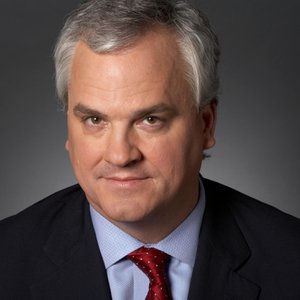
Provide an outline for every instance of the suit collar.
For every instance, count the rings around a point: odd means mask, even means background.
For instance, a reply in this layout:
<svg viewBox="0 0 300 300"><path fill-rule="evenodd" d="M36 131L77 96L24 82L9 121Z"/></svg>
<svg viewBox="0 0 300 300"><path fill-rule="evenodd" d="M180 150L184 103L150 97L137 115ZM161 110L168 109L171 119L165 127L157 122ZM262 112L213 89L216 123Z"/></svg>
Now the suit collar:
<svg viewBox="0 0 300 300"><path fill-rule="evenodd" d="M34 271L36 280L31 287L32 299L99 299L100 294L102 299L111 299L110 291L103 261L99 251L91 220L88 204L81 189L76 190L62 200L60 209L53 219L47 240L45 242L42 255L35 262L36 267ZM260 291L259 287L246 278L239 275L239 270L247 261L251 255L247 242L226 203L232 195L228 190L207 180L203 180L206 193L206 206L191 284L188 300L234 299L253 300L257 299Z"/></svg>
<svg viewBox="0 0 300 300"><path fill-rule="evenodd" d="M61 208L55 216L51 225L51 230L43 248L44 253L37 263L38 266L35 271L36 275L36 282L32 285L31 290L34 299L99 299L99 295L102 295L104 299L111 299L110 290L102 258L100 254L91 221L88 204L84 194L80 188L76 192L63 199Z"/></svg>
<svg viewBox="0 0 300 300"><path fill-rule="evenodd" d="M252 254L247 243L227 204L231 196L227 189L213 182L203 179L206 195L206 207L200 237L196 260L190 287L189 300L195 299L232 299L255 300L259 296L260 288L249 280L239 275L238 271L247 261Z"/></svg>

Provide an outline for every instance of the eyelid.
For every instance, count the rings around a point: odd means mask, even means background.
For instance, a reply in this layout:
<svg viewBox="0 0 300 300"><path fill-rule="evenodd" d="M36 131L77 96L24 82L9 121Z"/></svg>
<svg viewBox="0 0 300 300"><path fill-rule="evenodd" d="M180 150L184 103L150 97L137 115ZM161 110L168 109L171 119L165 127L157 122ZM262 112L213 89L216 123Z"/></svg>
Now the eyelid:
<svg viewBox="0 0 300 300"><path fill-rule="evenodd" d="M161 117L153 114L154 115L151 114L146 116L143 118L143 121L148 119L149 118L153 118L154 120L161 121L163 120Z"/></svg>
<svg viewBox="0 0 300 300"><path fill-rule="evenodd" d="M104 120L100 117L102 116L92 115L83 115L85 116L81 116L81 122L85 125L83 126L92 127L98 127L103 126L103 124ZM95 122L93 122L93 119L97 119L97 121Z"/></svg>
<svg viewBox="0 0 300 300"><path fill-rule="evenodd" d="M77 117L81 120L86 120L90 118L98 118L102 120L103 118L104 120L104 116L101 114L96 112L90 111L86 111L74 110L74 115Z"/></svg>
<svg viewBox="0 0 300 300"><path fill-rule="evenodd" d="M90 119L95 118L99 118L96 116L88 115L84 115L80 117L81 121L84 122Z"/></svg>
<svg viewBox="0 0 300 300"><path fill-rule="evenodd" d="M99 116L93 115L85 115L81 117L82 120L86 120L94 118L96 118L100 120L101 120L103 119Z"/></svg>
<svg viewBox="0 0 300 300"><path fill-rule="evenodd" d="M166 118L163 117L157 114L148 114L144 116L137 121L137 125L142 128L149 129L159 129L163 128L166 122ZM147 120L149 118L154 118L153 123L152 123Z"/></svg>

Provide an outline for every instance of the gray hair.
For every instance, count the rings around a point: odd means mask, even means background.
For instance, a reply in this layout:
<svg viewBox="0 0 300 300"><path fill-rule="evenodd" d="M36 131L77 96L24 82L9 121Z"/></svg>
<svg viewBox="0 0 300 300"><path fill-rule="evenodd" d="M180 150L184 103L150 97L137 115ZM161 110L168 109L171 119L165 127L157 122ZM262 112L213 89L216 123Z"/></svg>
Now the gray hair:
<svg viewBox="0 0 300 300"><path fill-rule="evenodd" d="M57 92L62 108L66 110L68 103L68 87L71 65L77 43L82 39L95 53L107 53L121 50L132 45L146 32L158 25L176 33L181 53L186 65L185 75L193 94L196 105L199 109L213 99L217 98L219 83L217 73L217 66L219 58L219 47L217 37L211 28L207 19L199 10L193 8L186 2L182 0L90 0L82 4L70 14L61 32L56 45L54 56L56 72L56 84Z"/></svg>

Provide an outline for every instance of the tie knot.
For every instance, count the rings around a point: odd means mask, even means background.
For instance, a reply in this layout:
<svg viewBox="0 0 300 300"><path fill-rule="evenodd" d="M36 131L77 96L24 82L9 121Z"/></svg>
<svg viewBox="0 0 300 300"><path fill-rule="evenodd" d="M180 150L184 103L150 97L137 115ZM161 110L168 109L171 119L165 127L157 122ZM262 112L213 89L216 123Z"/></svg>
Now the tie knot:
<svg viewBox="0 0 300 300"><path fill-rule="evenodd" d="M148 299L171 299L167 285L166 267L169 257L166 253L154 248L141 247L127 255L128 258L136 264L136 266L140 268L148 277L150 282L149 285L149 291L156 297L150 298L148 293ZM156 296L161 293L164 297L158 297Z"/></svg>

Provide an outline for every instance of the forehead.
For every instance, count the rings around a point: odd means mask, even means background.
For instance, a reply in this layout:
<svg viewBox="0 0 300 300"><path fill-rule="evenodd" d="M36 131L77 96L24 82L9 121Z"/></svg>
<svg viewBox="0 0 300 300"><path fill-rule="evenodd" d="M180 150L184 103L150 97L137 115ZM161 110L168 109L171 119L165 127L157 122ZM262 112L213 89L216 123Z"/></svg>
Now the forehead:
<svg viewBox="0 0 300 300"><path fill-rule="evenodd" d="M166 30L159 29L148 32L142 37L131 47L121 51L110 53L96 53L85 43L81 40L77 45L72 65L69 87L69 98L73 99L75 96L85 97L88 95L89 99L100 100L117 100L121 98L125 101L139 94L148 96L151 95L159 97L163 94L181 94L182 90L187 88L183 78L183 64L177 40L174 34Z"/></svg>

